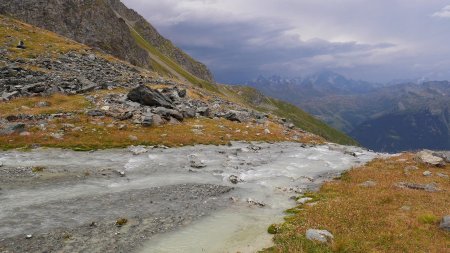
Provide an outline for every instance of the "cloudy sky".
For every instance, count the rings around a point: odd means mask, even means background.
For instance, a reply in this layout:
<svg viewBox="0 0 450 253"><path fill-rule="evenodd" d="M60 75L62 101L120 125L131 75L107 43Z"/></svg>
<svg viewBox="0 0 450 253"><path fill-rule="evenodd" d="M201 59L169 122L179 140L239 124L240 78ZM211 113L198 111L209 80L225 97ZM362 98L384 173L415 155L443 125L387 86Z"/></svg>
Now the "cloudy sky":
<svg viewBox="0 0 450 253"><path fill-rule="evenodd" d="M322 70L336 71L354 79L383 82L399 79L427 78L437 80L450 79L450 1L434 0L233 0L121 0L128 6L136 10L146 18L166 37L172 40L176 45L207 65L213 72L217 81L229 83L242 83L261 74L266 76L277 74L289 77L296 77Z"/></svg>

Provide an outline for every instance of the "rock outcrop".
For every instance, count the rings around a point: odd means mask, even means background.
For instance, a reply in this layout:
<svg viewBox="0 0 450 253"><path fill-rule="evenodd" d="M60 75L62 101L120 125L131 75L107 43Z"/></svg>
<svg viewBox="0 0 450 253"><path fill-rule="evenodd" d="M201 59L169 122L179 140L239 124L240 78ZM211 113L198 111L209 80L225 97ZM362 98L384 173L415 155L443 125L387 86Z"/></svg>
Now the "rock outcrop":
<svg viewBox="0 0 450 253"><path fill-rule="evenodd" d="M11 0L0 2L0 14L10 15L31 24L54 32L79 42L104 51L121 59L128 61L132 64L145 67L149 65L148 53L144 49L140 48L134 40L127 25L123 19L118 18L107 2L103 0L64 0L66 1L54 0L37 1L33 0Z"/></svg>
<svg viewBox="0 0 450 253"><path fill-rule="evenodd" d="M142 33L141 36L165 55L176 62L191 74L208 81L213 81L212 75L205 65L196 61L159 34L155 28L136 12L128 8L118 0L47 0L43 1L27 0L9 0L0 2L0 13L17 18L34 25L54 32L100 50L141 67L151 68L149 55L146 50L140 47L131 34L129 24L133 24L135 29ZM128 25L126 20L131 21Z"/></svg>

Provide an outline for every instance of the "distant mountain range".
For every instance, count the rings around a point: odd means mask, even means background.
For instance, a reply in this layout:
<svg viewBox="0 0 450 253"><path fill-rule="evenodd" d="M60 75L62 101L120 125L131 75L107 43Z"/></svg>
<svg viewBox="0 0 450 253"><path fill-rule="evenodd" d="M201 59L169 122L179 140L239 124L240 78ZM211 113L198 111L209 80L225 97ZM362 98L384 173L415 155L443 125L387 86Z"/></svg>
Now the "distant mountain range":
<svg viewBox="0 0 450 253"><path fill-rule="evenodd" d="M450 149L450 83L446 81L411 82L396 84L381 84L352 80L333 72L324 71L307 77L290 79L274 76L268 78L260 77L247 83L249 85L257 88L267 95L286 100L298 106L335 127L347 133L365 146L378 151L393 152L425 148L434 149Z"/></svg>

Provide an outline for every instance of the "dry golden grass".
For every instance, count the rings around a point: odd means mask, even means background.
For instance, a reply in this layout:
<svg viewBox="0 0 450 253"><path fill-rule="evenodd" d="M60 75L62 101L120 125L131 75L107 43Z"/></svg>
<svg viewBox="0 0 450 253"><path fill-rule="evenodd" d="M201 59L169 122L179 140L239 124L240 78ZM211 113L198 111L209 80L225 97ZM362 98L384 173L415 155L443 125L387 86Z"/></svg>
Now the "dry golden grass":
<svg viewBox="0 0 450 253"><path fill-rule="evenodd" d="M316 206L304 206L304 210L293 216L287 217L281 233L275 236L275 247L266 251L271 252L432 252L441 253L450 252L450 234L438 228L438 220L444 216L450 214L450 180L436 176L438 172L450 174L450 164L445 168L428 167L422 164L416 164L412 154L405 154L399 157L385 160L381 159L376 160L361 168L354 169L344 175L341 180L328 183L323 186L317 197L321 199ZM308 228L325 229L333 233L335 237L334 243L329 246L319 245L308 241L303 237ZM418 190L400 189L393 185L399 182L429 183L436 182L443 191L433 193ZM404 167L410 165L419 166L419 170L410 172L410 176L404 173ZM370 180L377 182L376 187L366 188L359 185ZM421 174L426 170L433 172L433 177L425 177ZM410 207L411 211L403 210L404 205Z"/></svg>
<svg viewBox="0 0 450 253"><path fill-rule="evenodd" d="M50 55L54 55L74 51L89 49L88 47L57 35L57 34L47 31L13 19L0 15L0 34L4 35L6 36L0 36L0 45L6 46L11 53L10 57L15 58L34 58L44 53L48 53ZM27 48L26 50L15 48L21 39Z"/></svg>
<svg viewBox="0 0 450 253"><path fill-rule="evenodd" d="M64 112L71 112L84 109L90 106L90 104L83 96L79 95L68 96L61 94L55 94L48 97L24 97L15 99L5 102L0 102L0 117L4 116L22 114L32 115L57 113ZM46 107L38 107L37 104L39 102L48 102L50 106Z"/></svg>
<svg viewBox="0 0 450 253"><path fill-rule="evenodd" d="M173 147L178 146L200 144L208 144L221 145L229 143L231 141L265 141L269 142L284 141L290 140L291 136L286 136L279 125L271 123L266 126L251 124L246 124L233 122L223 119L218 120L205 118L187 120L180 124L170 124L157 127L153 127L147 128L132 124L127 121L121 122L117 122L110 118L94 118L79 114L73 118L59 119L50 122L46 130L42 130L36 127L29 129L30 136L23 136L16 134L5 136L0 136L0 148L6 149L15 148L25 148L35 144L48 147L71 148L83 150L125 147L131 145L155 145L160 144ZM321 138L309 135L302 135L298 141L309 143L319 143L323 141ZM64 133L63 139L57 139L51 136L50 133ZM201 129L202 134L196 134L194 129ZM266 128L271 130L271 134L264 134ZM126 129L119 129L119 125L125 125ZM64 124L73 124L69 128Z"/></svg>

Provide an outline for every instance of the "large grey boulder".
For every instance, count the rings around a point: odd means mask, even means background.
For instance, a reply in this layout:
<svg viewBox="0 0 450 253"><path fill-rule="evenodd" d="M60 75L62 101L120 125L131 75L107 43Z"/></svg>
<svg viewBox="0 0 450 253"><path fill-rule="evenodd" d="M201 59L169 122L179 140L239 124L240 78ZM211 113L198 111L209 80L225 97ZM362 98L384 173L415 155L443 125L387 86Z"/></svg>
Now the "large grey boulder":
<svg viewBox="0 0 450 253"><path fill-rule="evenodd" d="M143 85L141 85L138 87L133 89L128 93L127 98L132 101L143 105L152 106L160 106L168 108L173 108L173 105L170 99L163 94L156 90L151 89Z"/></svg>
<svg viewBox="0 0 450 253"><path fill-rule="evenodd" d="M416 160L422 163L435 166L441 166L445 165L445 162L443 158L439 157L434 155L432 151L426 150L424 150L416 154Z"/></svg>
<svg viewBox="0 0 450 253"><path fill-rule="evenodd" d="M224 115L224 118L231 121L240 122L240 123L248 121L250 117L250 114L247 112L242 111L230 110L229 112Z"/></svg>
<svg viewBox="0 0 450 253"><path fill-rule="evenodd" d="M306 237L308 240L321 242L322 243L326 243L331 242L334 238L334 237L330 232L326 230L308 229L306 232Z"/></svg>

